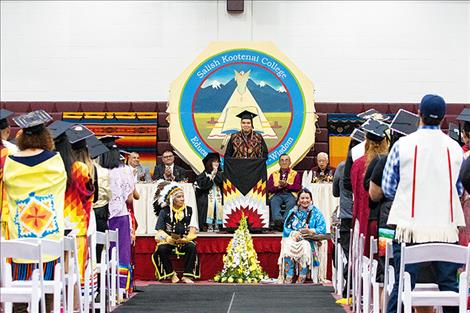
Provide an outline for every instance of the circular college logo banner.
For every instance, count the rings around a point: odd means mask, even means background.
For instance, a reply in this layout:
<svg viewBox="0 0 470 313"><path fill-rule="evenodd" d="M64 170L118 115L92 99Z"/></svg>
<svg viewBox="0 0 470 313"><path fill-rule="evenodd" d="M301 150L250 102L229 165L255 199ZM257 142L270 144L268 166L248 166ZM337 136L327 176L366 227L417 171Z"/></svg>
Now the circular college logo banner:
<svg viewBox="0 0 470 313"><path fill-rule="evenodd" d="M267 144L269 152L266 163L268 174L278 168L277 161L282 154L289 154L293 164L298 163L313 146L315 137L315 125L316 117L313 96L313 86L310 80L284 55L271 43L260 42L217 42L211 44L171 85L168 111L170 115L170 142L180 157L198 173L204 170L201 159L211 152L218 152L223 156L230 135L240 130L240 119L235 116L246 109L257 115L253 120L254 130L262 135Z"/></svg>

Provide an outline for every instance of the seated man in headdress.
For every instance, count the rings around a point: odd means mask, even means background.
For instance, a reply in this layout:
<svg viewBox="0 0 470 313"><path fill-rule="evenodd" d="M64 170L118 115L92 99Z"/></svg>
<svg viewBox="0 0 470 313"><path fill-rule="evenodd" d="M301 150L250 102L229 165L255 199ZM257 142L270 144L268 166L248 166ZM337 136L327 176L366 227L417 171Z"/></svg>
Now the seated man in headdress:
<svg viewBox="0 0 470 313"><path fill-rule="evenodd" d="M258 115L246 110L236 116L241 119L241 131L231 135L225 154L225 158L247 158L251 159L262 158L266 158L268 153L267 146L261 134L256 133L253 128L253 118Z"/></svg>
<svg viewBox="0 0 470 313"><path fill-rule="evenodd" d="M157 233L155 237L157 244L156 250L152 257L156 272L156 278L159 280L170 278L172 283L176 283L180 280L173 268L170 259L170 254L184 255L185 265L183 276L181 280L185 283L193 283L192 278L200 278L196 247L194 240L197 236L198 223L197 220L197 213L190 207L185 205L184 193L180 186L176 183L172 182L165 186L161 192L161 203L167 204L159 213L156 229Z"/></svg>

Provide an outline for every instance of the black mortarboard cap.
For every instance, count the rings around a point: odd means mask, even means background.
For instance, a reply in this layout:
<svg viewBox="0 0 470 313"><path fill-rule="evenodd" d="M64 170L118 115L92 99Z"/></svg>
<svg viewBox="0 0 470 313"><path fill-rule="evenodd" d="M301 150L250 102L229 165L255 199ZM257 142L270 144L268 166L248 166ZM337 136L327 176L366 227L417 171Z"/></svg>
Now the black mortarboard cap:
<svg viewBox="0 0 470 313"><path fill-rule="evenodd" d="M460 130L458 125L454 123L449 123L448 128L448 136L459 143L461 142Z"/></svg>
<svg viewBox="0 0 470 313"><path fill-rule="evenodd" d="M53 120L53 119L46 111L42 110L37 110L32 112L22 115L14 117L13 120L20 128L22 128L24 133L28 135L39 132L45 128L45 124Z"/></svg>
<svg viewBox="0 0 470 313"><path fill-rule="evenodd" d="M0 130L4 129L10 126L9 125L7 118L14 114L14 113L8 110L4 109L0 109Z"/></svg>
<svg viewBox="0 0 470 313"><path fill-rule="evenodd" d="M241 119L248 119L252 120L253 118L257 116L258 115L247 110L245 110L243 111L237 115L236 116Z"/></svg>
<svg viewBox="0 0 470 313"><path fill-rule="evenodd" d="M404 135L408 135L414 132L418 129L419 116L406 110L400 109L395 116L390 126L392 130Z"/></svg>
<svg viewBox="0 0 470 313"><path fill-rule="evenodd" d="M55 139L66 132L69 128L73 126L73 124L71 123L60 120L56 120L58 121L55 121L47 127L53 139Z"/></svg>
<svg viewBox="0 0 470 313"><path fill-rule="evenodd" d="M389 117L381 113L375 109L370 109L357 115L358 117L366 120L373 119L381 121L385 121L389 120Z"/></svg>
<svg viewBox="0 0 470 313"><path fill-rule="evenodd" d="M108 152L109 150L97 137L93 135L85 139L88 149L91 158L93 159L99 156L104 153Z"/></svg>
<svg viewBox="0 0 470 313"><path fill-rule="evenodd" d="M465 108L457 117L456 119L460 121L469 122L470 122L470 108Z"/></svg>
<svg viewBox="0 0 470 313"><path fill-rule="evenodd" d="M381 141L386 135L385 131L389 128L389 125L380 121L378 121L374 119L370 119L365 122L365 123L361 125L361 127L366 133L366 137L371 140L376 141Z"/></svg>
<svg viewBox="0 0 470 313"><path fill-rule="evenodd" d="M457 117L456 119L460 121L463 121L464 123L463 127L464 131L469 132L470 132L470 108L465 108Z"/></svg>
<svg viewBox="0 0 470 313"><path fill-rule="evenodd" d="M365 135L364 131L361 130L357 128L355 128L351 134L350 137L358 142L363 142L365 139Z"/></svg>
<svg viewBox="0 0 470 313"><path fill-rule="evenodd" d="M71 127L66 131L69 142L73 145L79 142L84 140L89 137L93 136L93 132L84 126L79 124L76 124Z"/></svg>
<svg viewBox="0 0 470 313"><path fill-rule="evenodd" d="M116 142L115 141L123 137L112 135L107 135L105 136L99 138L99 139L106 147L110 149L113 148L117 148Z"/></svg>
<svg viewBox="0 0 470 313"><path fill-rule="evenodd" d="M219 160L220 163L220 154L216 152L211 152L209 153L204 157L202 161L204 165L211 159L215 159Z"/></svg>

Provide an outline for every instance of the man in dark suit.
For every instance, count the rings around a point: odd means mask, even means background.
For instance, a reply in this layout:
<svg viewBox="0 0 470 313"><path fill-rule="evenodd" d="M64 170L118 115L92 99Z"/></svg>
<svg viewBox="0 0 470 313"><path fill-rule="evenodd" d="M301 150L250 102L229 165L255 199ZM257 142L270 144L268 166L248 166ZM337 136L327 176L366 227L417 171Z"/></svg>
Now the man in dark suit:
<svg viewBox="0 0 470 313"><path fill-rule="evenodd" d="M162 160L163 164L156 164L154 171L154 179L156 180L163 179L169 181L177 181L175 182L187 181L186 173L185 169L174 164L174 155L172 151L168 150L162 154Z"/></svg>

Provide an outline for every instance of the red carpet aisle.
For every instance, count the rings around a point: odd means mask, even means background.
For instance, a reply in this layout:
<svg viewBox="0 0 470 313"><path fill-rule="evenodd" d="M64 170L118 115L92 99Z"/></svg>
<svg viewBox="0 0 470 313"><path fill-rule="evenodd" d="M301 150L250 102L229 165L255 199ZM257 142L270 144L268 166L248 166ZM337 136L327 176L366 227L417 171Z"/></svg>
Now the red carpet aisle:
<svg viewBox="0 0 470 313"><path fill-rule="evenodd" d="M197 238L196 242L201 268L201 280L208 280L213 278L215 274L223 268L223 263L222 259L232 235L216 235L208 236L205 234ZM280 251L281 233L277 234L269 234L253 235L254 247L257 252L258 258L263 269L267 272L270 277L274 278L278 276L278 267L277 263ZM140 280L155 280L154 268L151 260L151 256L155 249L155 241L153 237L137 237L136 246L136 256L135 279ZM327 278L331 280L331 266L328 266ZM331 258L329 253L328 257L329 263Z"/></svg>

